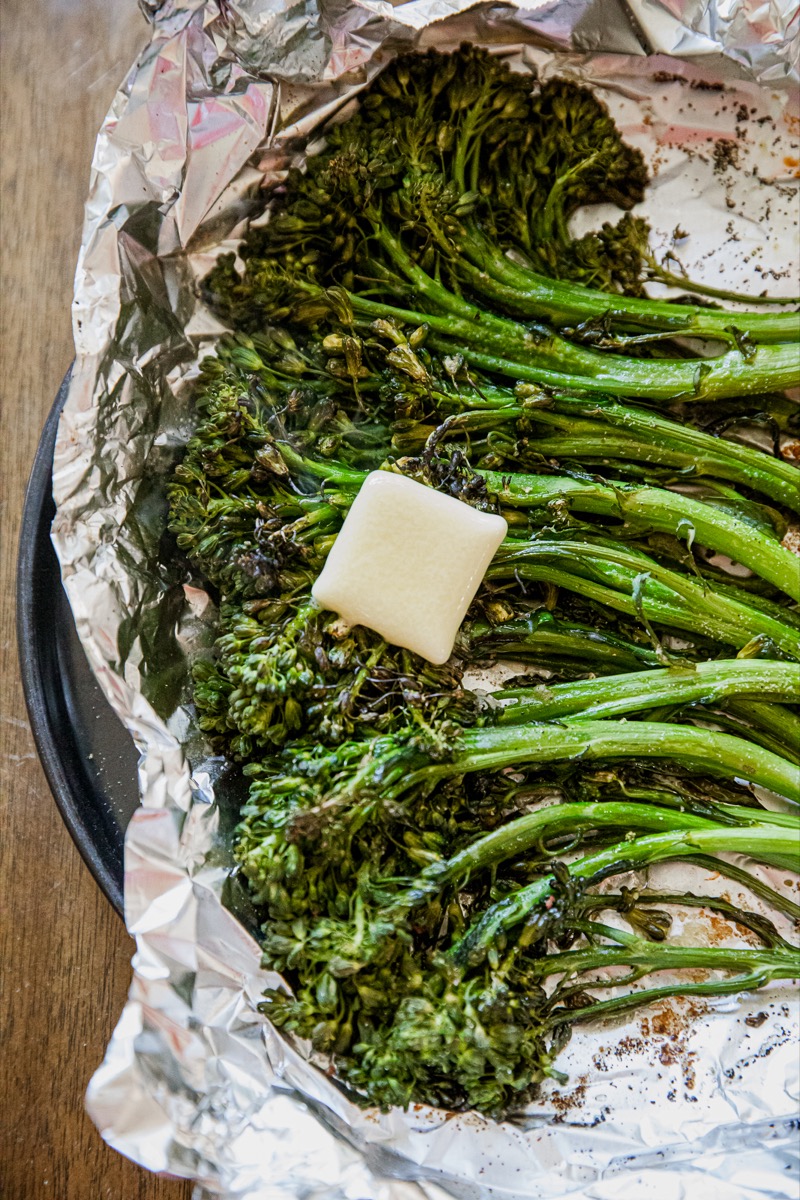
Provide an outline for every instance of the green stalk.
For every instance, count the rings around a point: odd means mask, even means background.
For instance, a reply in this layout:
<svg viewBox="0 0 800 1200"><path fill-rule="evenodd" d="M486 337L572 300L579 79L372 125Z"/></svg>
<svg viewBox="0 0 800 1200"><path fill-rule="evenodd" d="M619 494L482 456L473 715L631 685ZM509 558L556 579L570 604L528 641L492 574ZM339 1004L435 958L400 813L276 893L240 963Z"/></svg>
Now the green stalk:
<svg viewBox="0 0 800 1200"><path fill-rule="evenodd" d="M704 401L786 390L800 384L800 354L795 346L766 347L757 351L754 359L747 363L737 351L717 358L678 363L662 360L637 360L648 370L638 372L637 387L629 380L623 381L607 368L616 355L605 355L605 366L592 376L566 373L512 358L484 342L478 347L474 327L472 340L456 341L439 332L443 324L421 314L376 305L368 310L374 316L385 315L388 310L399 319L418 325L426 323L435 331L426 344L439 352L448 355L461 354L466 361L484 371L513 379L571 392L599 393L604 396L639 397L660 400Z"/></svg>
<svg viewBox="0 0 800 1200"><path fill-rule="evenodd" d="M766 343L790 342L800 337L800 316L793 313L745 312L720 311L696 305L678 305L673 302L608 293L571 282L550 278L506 256L472 221L455 246L428 207L423 212L426 224L455 274L479 297L521 318L543 320L557 327L594 322L609 327L660 332L669 335L734 342L734 331L745 332L750 340ZM397 267L419 288L421 282L412 269L416 266L376 212L371 213L375 234ZM550 241L552 236L545 233L543 240ZM556 199L553 191L547 203Z"/></svg>
<svg viewBox="0 0 800 1200"><path fill-rule="evenodd" d="M566 477L535 476L479 470L490 493L510 507L545 507L555 500L566 499L579 511L643 521L658 530L699 542L746 566L800 602L800 573L796 557L773 539L728 512L664 489L633 486L622 483L603 484L579 481ZM348 488L359 488L368 472L354 470L334 461L318 462L298 454L288 443L280 442L279 448L286 464L295 474L310 476Z"/></svg>
<svg viewBox="0 0 800 1200"><path fill-rule="evenodd" d="M655 945L637 937L623 947L609 946L597 946L561 953L547 955L536 961L532 968L534 974L542 978L556 974L571 976L577 973L622 966L642 969L642 974L663 970L675 970L703 968L713 970L730 970L755 969L759 974L764 973L764 982L774 978L800 978L800 951L793 948L753 949L718 947L700 947Z"/></svg>
<svg viewBox="0 0 800 1200"><path fill-rule="evenodd" d="M451 762L427 765L411 773L387 790L387 796L396 797L415 785L476 771L578 760L583 762L621 758L673 760L703 773L731 778L738 777L766 788L800 804L800 773L796 767L782 758L742 739L700 728L648 722L644 723L586 720L565 725L531 725L467 729L460 737L456 755Z"/></svg>
<svg viewBox="0 0 800 1200"><path fill-rule="evenodd" d="M772 980L782 978L797 978L800 973L800 955L790 956L788 952L776 950L762 953L753 970L748 969L747 951L741 951L741 957L745 972L725 980L714 979L699 983L683 982L635 991L624 996L602 1001L595 1001L588 1007L556 1009L546 1024L551 1027L609 1018L671 997L736 995L757 990ZM709 965L723 967L721 958L718 963ZM642 968L638 977L648 973ZM766 966L765 959L771 961L771 966ZM754 955L759 952L749 951Z"/></svg>
<svg viewBox="0 0 800 1200"><path fill-rule="evenodd" d="M487 350L528 367L569 373L603 383L610 394L648 396L667 399L696 391L701 381L705 396L720 397L787 388L800 381L800 354L796 346L779 345L756 348L747 360L738 348L715 358L692 361L676 360L642 360L578 347L546 329L532 330L511 320L490 314L453 294L414 263L390 232L382 226L377 232L381 243L413 285L416 295L447 316L424 314L366 300L360 296L348 294L354 312L375 312L375 316L390 317L417 325L425 323L434 331L480 351Z"/></svg>
<svg viewBox="0 0 800 1200"><path fill-rule="evenodd" d="M551 687L505 689L494 693L495 699L515 701L503 708L497 715L498 724L505 725L531 721L562 719L580 720L616 717L665 704L712 704L729 697L768 697L791 700L800 696L800 664L750 659L699 662L693 666L644 671L556 685Z"/></svg>
<svg viewBox="0 0 800 1200"><path fill-rule="evenodd" d="M736 601L661 565L637 551L603 542L549 541L541 538L521 546L509 540L503 544L487 574L488 579L513 577L547 581L577 592L634 616L692 631L741 648L758 635L766 637L788 655L800 660L800 631L743 602ZM596 582L597 574L587 579L579 573L593 570L602 574L603 567L608 567L607 580L611 585ZM578 568L575 575L564 567Z"/></svg>
<svg viewBox="0 0 800 1200"><path fill-rule="evenodd" d="M632 464L647 466L651 465L673 468L689 480L708 478L724 480L759 492L770 499L800 512L800 490L797 479L785 480L769 468L770 462L786 466L762 453L763 469L733 463L722 454L699 457L695 451L673 450L623 434L612 433L597 422L597 428L588 434L578 430L558 436L530 438L527 449L545 458L580 461L585 466L598 464L610 467L614 463L628 461Z"/></svg>
<svg viewBox="0 0 800 1200"><path fill-rule="evenodd" d="M477 839L466 848L449 859L426 868L414 885L401 893L397 903L404 908L414 906L450 883L465 881L475 872L500 862L516 858L553 837L563 834L578 835L595 830L619 830L660 832L678 829L698 829L716 827L716 822L701 816L652 805L624 802L588 802L584 803L564 803L542 808L518 818ZM746 809L741 809L745 820L756 822Z"/></svg>
<svg viewBox="0 0 800 1200"><path fill-rule="evenodd" d="M770 887L750 872L728 861L705 854L697 854L692 859L693 865L706 868L712 872L734 881L742 887L786 915L795 921L800 921L800 907L788 898Z"/></svg>
<svg viewBox="0 0 800 1200"><path fill-rule="evenodd" d="M658 282L679 289L686 293L691 293L721 300L744 304L787 306L791 305L795 310L800 303L800 296L782 297L750 295L716 287L695 281L684 275L671 272L652 260L649 265L649 275ZM735 318L738 314L735 310L729 314Z"/></svg>
<svg viewBox="0 0 800 1200"><path fill-rule="evenodd" d="M795 720L788 708L778 704L764 704L763 709L777 709L771 719L767 718L762 723L757 716L744 717L729 710L735 702L726 700L724 707L693 707L689 715L693 723L720 730L748 740L784 758L791 763L800 766L800 743L791 738L792 726ZM681 708L669 705L651 711L647 719L671 722L679 720L683 714ZM788 717L789 731L781 732L782 714Z"/></svg>
<svg viewBox="0 0 800 1200"><path fill-rule="evenodd" d="M682 762L701 772L726 777L741 777L800 804L800 773L793 764L739 738L689 726L666 725L653 722L628 724L608 721L585 720L566 726L518 726L468 730L462 737L461 752L469 761L469 770L489 769L517 764L566 761L579 757L586 761L609 758L665 759ZM447 774L462 773L466 765L462 762L435 769Z"/></svg>
<svg viewBox="0 0 800 1200"><path fill-rule="evenodd" d="M753 823L763 825L772 825L794 830L800 836L800 816L794 811L787 812L770 810L758 807L754 808L737 804L730 804L722 802L714 805L715 814L727 816L732 822L742 824Z"/></svg>
<svg viewBox="0 0 800 1200"><path fill-rule="evenodd" d="M566 499L576 511L641 522L661 532L667 532L692 544L693 540L747 567L800 603L800 561L776 539L727 512L667 489L612 482L608 485L560 477L537 476L489 471L478 471L486 481L489 492L510 507L542 507L557 499Z"/></svg>
<svg viewBox="0 0 800 1200"><path fill-rule="evenodd" d="M762 461L755 465L739 465L722 454L699 456L696 450L673 450L621 433L613 433L599 422L589 435L578 430L558 436L531 438L529 449L544 457L608 463L623 460L646 466L654 465L674 468L689 480L709 478L719 479L760 492L771 500L800 512L800 492L797 479L784 480L779 471L772 471L770 463L788 467L758 451ZM797 468L788 468L793 473Z"/></svg>
<svg viewBox="0 0 800 1200"><path fill-rule="evenodd" d="M606 320L617 326L656 329L703 338L728 340L732 325L761 343L795 341L800 335L800 316L795 313L779 313L719 311L695 305L678 305L668 300L646 299L607 293L578 284L552 279L507 257L472 223L457 248L487 277L506 287L509 303L515 303L518 314L547 319L557 325L577 324L593 318ZM715 290L658 272L660 281L702 294L719 295ZM469 274L473 281L481 277Z"/></svg>
<svg viewBox="0 0 800 1200"><path fill-rule="evenodd" d="M679 424L657 414L626 405L583 401L567 397L553 399L553 409L571 423L566 428L583 428L582 420L606 434L609 426L641 440L643 446L675 451L695 460L699 474L717 472L731 481L762 491L777 501L800 511L800 472L797 467L753 447L706 433L689 425ZM525 410L532 419L539 420L544 414L543 410L534 408Z"/></svg>
<svg viewBox="0 0 800 1200"><path fill-rule="evenodd" d="M766 615L799 632L800 632L800 612L796 605L786 605L757 592L744 592L740 582L735 581L727 572L720 571L718 575L706 576L707 586L713 586L714 592L722 597L737 601L746 595L746 603L753 606L757 605L759 610ZM798 569L800 569L800 559L798 559Z"/></svg>
<svg viewBox="0 0 800 1200"><path fill-rule="evenodd" d="M548 613L543 617L541 611L529 617L515 618L494 626L484 622L473 622L465 631L468 647L478 654L485 650L492 656L513 657L519 655L537 660L548 660L574 659L592 664L592 670L633 669L642 664L657 667L662 665L658 654L650 648L625 641L611 633L588 626L557 620Z"/></svg>
<svg viewBox="0 0 800 1200"><path fill-rule="evenodd" d="M358 491L370 472L352 468L336 460L316 460L299 453L289 442L281 441L276 443L286 465L294 476L315 478L325 483L331 483L348 490Z"/></svg>
<svg viewBox="0 0 800 1200"><path fill-rule="evenodd" d="M605 907L619 912L624 916L631 908L648 907L681 906L700 909L707 908L726 917L731 921L752 930L763 938L766 932L763 922L764 918L740 908L722 897L709 895L697 895L691 892L669 893L646 890L640 891L634 889L635 900L627 892L584 895L580 905L587 911L602 911ZM794 920L800 920L800 907L784 895L762 884L764 891L759 893L765 901ZM769 936L782 941L779 934L769 931ZM693 862L697 864L699 860L695 858ZM768 944L777 944L775 940Z"/></svg>
<svg viewBox="0 0 800 1200"><path fill-rule="evenodd" d="M570 878L583 883L639 869L661 862L714 853L739 853L764 863L800 871L800 844L795 831L784 831L776 827L719 827L708 830L677 830L621 842L581 858L565 867ZM486 950L498 937L529 917L545 903L556 885L555 877L549 876L531 883L489 908L449 952L454 961L462 966L481 960Z"/></svg>
<svg viewBox="0 0 800 1200"><path fill-rule="evenodd" d="M603 429L598 423L591 428L589 422L577 423L565 433L530 438L527 449L545 458L558 458L586 462L610 464L618 460L628 460L637 464L671 467L688 475L691 479L705 477L720 478L762 491L763 487L756 488L745 471L732 472L721 456L700 459L687 452L674 451L641 441L632 436ZM794 502L794 507L798 500L788 489L784 489ZM568 427L565 422L552 422L562 428Z"/></svg>
<svg viewBox="0 0 800 1200"><path fill-rule="evenodd" d="M782 705L765 703L760 701L737 696L726 701L725 708L736 717L741 718L767 733L777 742L782 743L784 756L796 762L800 762L800 717ZM800 692L796 691L788 698L794 703L800 703Z"/></svg>
<svg viewBox="0 0 800 1200"><path fill-rule="evenodd" d="M653 463L691 470L693 477L711 476L749 487L792 509L800 512L800 472L797 467L755 448L703 432L688 425L682 425L654 413L623 404L556 395L546 398L533 396L529 404L509 390L488 387L481 392L433 392L436 404L455 411L493 413L500 422L526 420L556 428L558 434L534 437L530 447L544 456L573 456L597 455L601 459L628 458L638 463Z"/></svg>
<svg viewBox="0 0 800 1200"><path fill-rule="evenodd" d="M758 632L745 625L730 624L717 620L703 610L694 613L687 607L683 607L675 596L670 597L666 589L662 589L662 594L643 597L638 605L632 595L618 589L625 585L615 579L608 585L600 583L581 574L569 572L551 562L538 564L525 561L515 564L506 559L489 569L488 578L495 579L512 576L518 580L544 583L576 593L584 598L604 605L633 617L672 627L738 647L745 646ZM636 579L632 576L628 582L630 591ZM586 570L587 564L577 564ZM800 657L799 647L796 657Z"/></svg>
<svg viewBox="0 0 800 1200"><path fill-rule="evenodd" d="M402 907L413 907L448 884L465 882L477 871L521 856L552 838L564 834L575 835L610 829L653 833L674 830L719 828L719 822L711 818L674 808L665 808L652 804L610 801L606 802L568 802L541 808L517 818L479 838L450 858L427 867L411 887L402 892L397 902ZM794 814L775 814L759 809L749 809L743 806L720 804L717 809L727 820L736 825L772 825L800 832L800 823Z"/></svg>

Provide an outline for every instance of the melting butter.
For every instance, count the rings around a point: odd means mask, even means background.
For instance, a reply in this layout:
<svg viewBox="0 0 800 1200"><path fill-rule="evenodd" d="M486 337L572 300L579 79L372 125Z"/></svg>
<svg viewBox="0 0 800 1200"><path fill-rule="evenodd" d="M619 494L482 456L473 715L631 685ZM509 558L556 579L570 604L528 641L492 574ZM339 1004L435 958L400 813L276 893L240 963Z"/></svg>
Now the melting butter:
<svg viewBox="0 0 800 1200"><path fill-rule="evenodd" d="M434 664L444 663L451 654L458 629L492 559L506 533L508 524L502 517L481 512L460 501L403 476L386 471L374 471L366 477L311 593L320 606L335 612L349 625L366 625L389 642L416 652Z"/></svg>

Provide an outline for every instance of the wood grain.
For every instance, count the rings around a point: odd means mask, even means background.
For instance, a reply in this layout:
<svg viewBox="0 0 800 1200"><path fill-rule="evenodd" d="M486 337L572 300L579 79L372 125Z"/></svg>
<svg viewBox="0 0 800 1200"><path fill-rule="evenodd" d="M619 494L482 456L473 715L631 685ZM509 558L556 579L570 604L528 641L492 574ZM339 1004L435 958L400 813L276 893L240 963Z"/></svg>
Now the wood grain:
<svg viewBox="0 0 800 1200"><path fill-rule="evenodd" d="M2 408L0 415L0 568L3 577L0 622L0 881L2 1079L0 1193L7 1200L188 1200L189 1185L149 1175L106 1147L82 1109L85 1086L101 1057L126 996L132 946L122 925L97 888L62 825L36 757L18 679L13 601L16 550L23 491L42 425L72 354L70 299L94 136L116 88L146 37L146 26L134 0L2 0L0 238L2 243L0 337Z"/></svg>

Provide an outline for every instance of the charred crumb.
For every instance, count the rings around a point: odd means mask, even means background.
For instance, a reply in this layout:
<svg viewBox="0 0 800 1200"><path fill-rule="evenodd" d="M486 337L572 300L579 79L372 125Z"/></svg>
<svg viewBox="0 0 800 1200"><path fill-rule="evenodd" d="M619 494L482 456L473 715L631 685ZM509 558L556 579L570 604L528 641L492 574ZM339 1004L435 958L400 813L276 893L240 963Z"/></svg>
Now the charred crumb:
<svg viewBox="0 0 800 1200"><path fill-rule="evenodd" d="M652 78L654 82L663 83L678 83L683 86L687 86L689 82L686 77L678 73L665 71L658 71L653 73Z"/></svg>
<svg viewBox="0 0 800 1200"><path fill-rule="evenodd" d="M690 87L694 90L708 92L724 92L726 89L725 84L719 81L708 81L695 79L690 82Z"/></svg>
<svg viewBox="0 0 800 1200"><path fill-rule="evenodd" d="M568 1115L584 1105L588 1086L588 1076L582 1076L576 1081L576 1085L568 1092L555 1091L549 1095L549 1101L556 1113L555 1122L559 1123L565 1121ZM605 1118L599 1117L593 1124L599 1123Z"/></svg>
<svg viewBox="0 0 800 1200"><path fill-rule="evenodd" d="M738 166L740 158L740 144L735 140L724 138L715 140L713 152L714 169L716 174L721 174Z"/></svg>

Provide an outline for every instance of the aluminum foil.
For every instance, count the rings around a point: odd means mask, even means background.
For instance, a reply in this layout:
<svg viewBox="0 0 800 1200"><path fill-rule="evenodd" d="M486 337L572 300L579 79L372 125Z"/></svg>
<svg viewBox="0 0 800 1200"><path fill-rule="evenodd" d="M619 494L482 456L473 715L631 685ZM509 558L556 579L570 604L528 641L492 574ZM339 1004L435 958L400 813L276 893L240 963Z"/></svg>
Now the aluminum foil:
<svg viewBox="0 0 800 1200"><path fill-rule="evenodd" d="M222 249L234 247L259 203L262 185L279 179L298 146L402 48L476 41L508 55L514 68L586 78L600 90L624 131L647 154L655 179L642 210L652 222L656 253L676 253L696 278L789 294L795 285L786 247L795 244L798 154L796 105L797 10L789 0L556 0L470 6L469 0L297 0L168 0L143 5L151 19L150 39L118 92L98 137L75 290L74 320L77 357L55 454L53 538L80 636L92 667L139 748L141 801L125 840L125 917L136 944L130 995L106 1055L89 1088L86 1106L108 1143L149 1169L195 1180L197 1198L369 1200L523 1200L714 1197L718 1200L795 1196L797 1163L790 1123L799 1099L796 1002L786 987L702 1007L674 1003L615 1025L579 1030L561 1061L571 1085L547 1090L523 1118L502 1123L418 1107L384 1114L356 1107L300 1046L285 1041L257 1012L259 996L276 979L265 972L230 870L231 795L224 764L210 758L193 732L185 666L213 622L213 607L202 591L174 589L158 561L164 518L163 481L192 425L187 394L199 359L220 327L195 299L195 283ZM675 889L701 882L688 866L668 877ZM685 936L699 936L685 913Z"/></svg>

